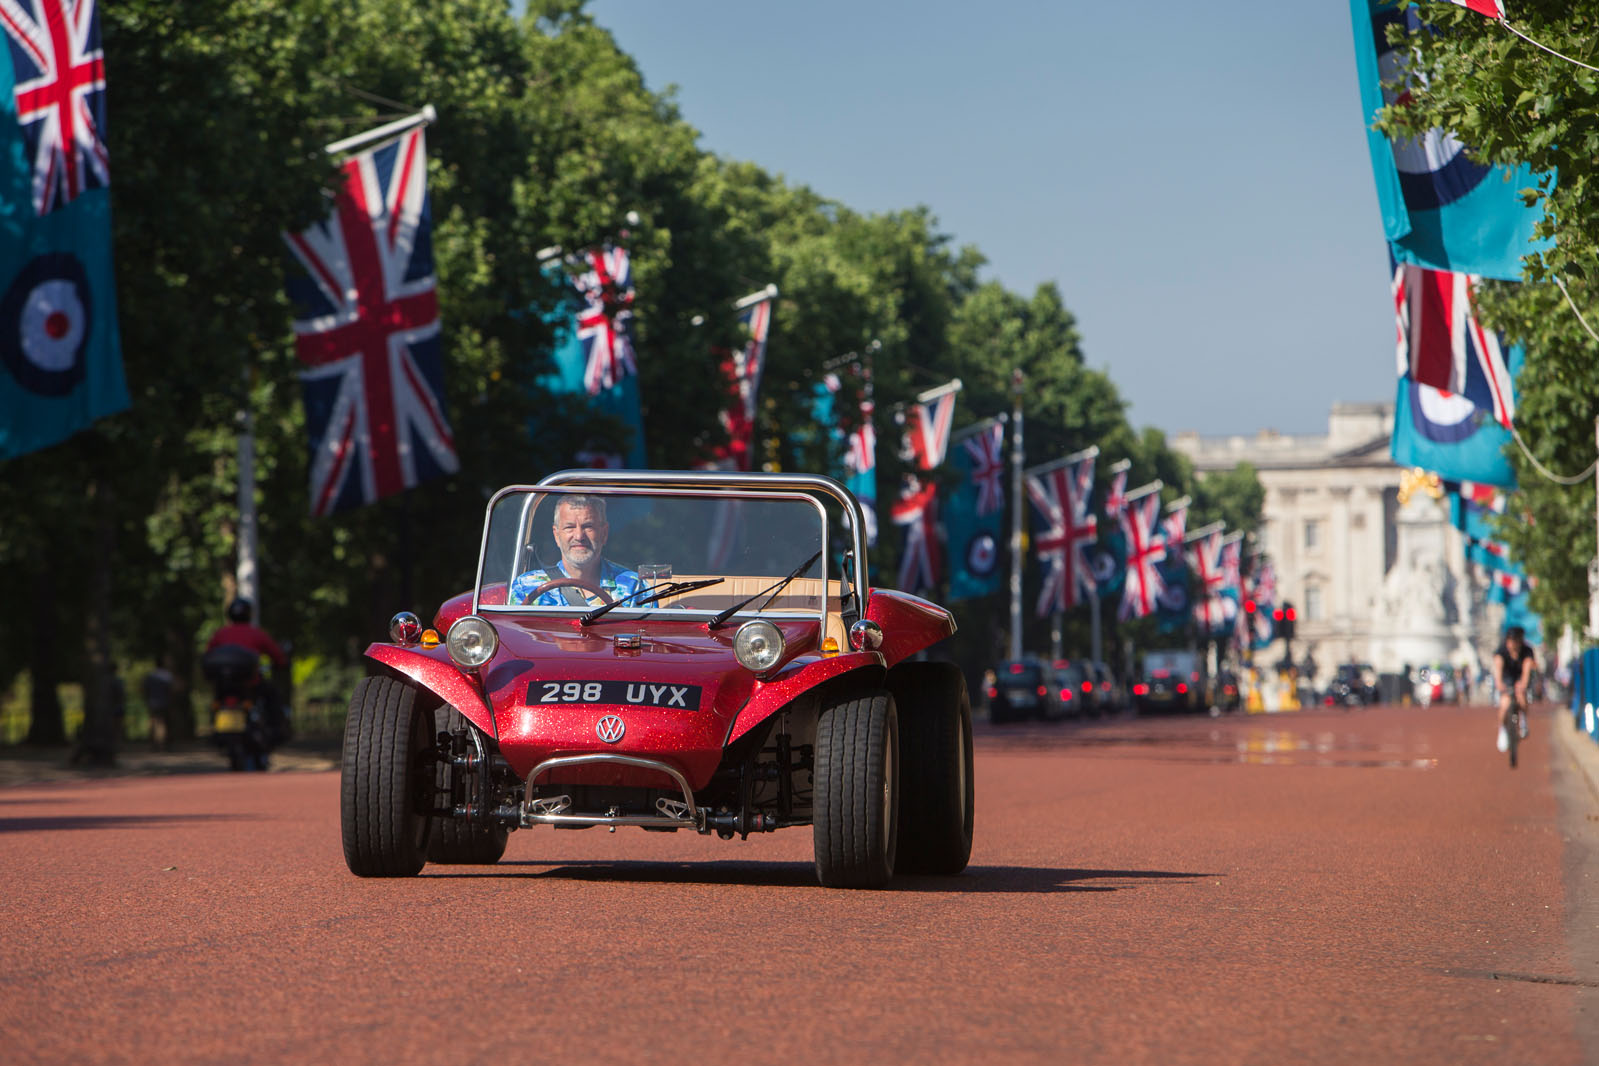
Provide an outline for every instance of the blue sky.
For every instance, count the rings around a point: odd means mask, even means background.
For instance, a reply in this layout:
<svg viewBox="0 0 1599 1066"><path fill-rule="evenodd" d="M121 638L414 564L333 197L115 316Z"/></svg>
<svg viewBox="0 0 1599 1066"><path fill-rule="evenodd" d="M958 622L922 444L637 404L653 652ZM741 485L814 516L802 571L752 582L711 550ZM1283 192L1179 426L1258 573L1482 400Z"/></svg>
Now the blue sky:
<svg viewBox="0 0 1599 1066"><path fill-rule="evenodd" d="M1382 229L1363 134L1347 4L1015 2L991 6L930 0L913 3L594 0L588 9L634 58L654 91L670 88L707 151L753 162L864 212L927 204L957 243L976 245L989 259L988 275L1023 293L1052 280L1077 318L1089 364L1107 370L1129 404L1134 425L1209 433L1324 432L1331 403L1393 400L1393 323Z"/></svg>

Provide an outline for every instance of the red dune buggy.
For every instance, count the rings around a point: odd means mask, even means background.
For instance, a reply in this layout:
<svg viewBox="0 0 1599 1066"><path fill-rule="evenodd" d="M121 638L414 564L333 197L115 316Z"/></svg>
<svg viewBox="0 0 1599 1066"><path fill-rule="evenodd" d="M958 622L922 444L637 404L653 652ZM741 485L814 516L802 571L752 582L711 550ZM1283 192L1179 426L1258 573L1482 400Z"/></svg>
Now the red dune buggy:
<svg viewBox="0 0 1599 1066"><path fill-rule="evenodd" d="M391 622L390 640L367 649L375 668L352 695L344 740L341 799L343 845L349 869L361 876L414 876L426 863L487 864L500 860L513 829L615 827L734 836L811 825L817 874L824 886L875 887L899 873L955 874L968 864L973 827L971 719L966 685L955 665L911 658L956 629L950 613L926 600L868 586L864 512L852 493L830 478L806 475L582 470L500 490L488 503L474 588L442 604L429 628L404 611Z"/></svg>

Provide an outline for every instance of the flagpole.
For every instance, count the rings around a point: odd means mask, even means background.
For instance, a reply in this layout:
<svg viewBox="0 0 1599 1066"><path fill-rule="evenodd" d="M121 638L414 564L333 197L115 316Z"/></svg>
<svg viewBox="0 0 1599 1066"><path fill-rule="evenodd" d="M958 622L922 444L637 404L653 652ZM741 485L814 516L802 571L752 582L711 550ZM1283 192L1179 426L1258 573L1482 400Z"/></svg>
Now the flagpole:
<svg viewBox="0 0 1599 1066"><path fill-rule="evenodd" d="M252 401L253 363L247 359L244 375L244 398L238 414L239 432L237 447L238 467L238 514L236 580L236 597L248 600L252 606L252 621L260 621L257 557L257 518L255 506L255 450L254 446Z"/></svg>
<svg viewBox="0 0 1599 1066"><path fill-rule="evenodd" d="M1026 504L1023 496L1024 430L1022 403L1024 379L1020 368L1012 370L1012 507L1010 597L1010 631L1009 658L1013 661L1021 659L1022 651L1022 515Z"/></svg>

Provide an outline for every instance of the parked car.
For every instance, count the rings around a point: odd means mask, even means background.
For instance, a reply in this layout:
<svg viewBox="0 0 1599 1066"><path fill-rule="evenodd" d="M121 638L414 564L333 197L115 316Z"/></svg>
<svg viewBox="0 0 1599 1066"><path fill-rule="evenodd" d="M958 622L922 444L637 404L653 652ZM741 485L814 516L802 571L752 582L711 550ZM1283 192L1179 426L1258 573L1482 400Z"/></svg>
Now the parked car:
<svg viewBox="0 0 1599 1066"><path fill-rule="evenodd" d="M963 675L955 665L912 658L956 629L949 611L919 598L869 585L864 512L852 493L833 479L803 474L574 470L498 491L489 499L472 588L442 603L426 630L416 615L402 611L391 620L390 640L367 648L373 672L354 687L345 730L340 810L344 857L351 872L364 877L415 876L426 863L491 864L501 859L509 832L534 826L631 828L732 838L812 825L816 876L827 887L877 887L901 872L952 874L964 868L970 853L974 805L970 712ZM745 532L729 552L713 554L711 544L732 500Z"/></svg>
<svg viewBox="0 0 1599 1066"><path fill-rule="evenodd" d="M1091 665L1086 661L1055 660L1051 665L1052 693L1058 701L1058 708L1064 715L1076 717L1096 716L1100 713L1096 683L1091 674Z"/></svg>
<svg viewBox="0 0 1599 1066"><path fill-rule="evenodd" d="M1042 660L1035 657L1024 657L1023 659L1002 661L994 669L994 681L987 694L990 720L997 725L1042 717L1041 705L1049 695Z"/></svg>
<svg viewBox="0 0 1599 1066"><path fill-rule="evenodd" d="M1093 663L1093 667L1097 685L1097 705L1101 714L1118 713L1127 706L1127 694L1124 686L1107 663L1100 661Z"/></svg>
<svg viewBox="0 0 1599 1066"><path fill-rule="evenodd" d="M1202 664L1197 652L1182 650L1147 651L1144 655L1140 680L1134 686L1135 705L1140 713L1156 711L1185 711L1204 707L1205 680Z"/></svg>

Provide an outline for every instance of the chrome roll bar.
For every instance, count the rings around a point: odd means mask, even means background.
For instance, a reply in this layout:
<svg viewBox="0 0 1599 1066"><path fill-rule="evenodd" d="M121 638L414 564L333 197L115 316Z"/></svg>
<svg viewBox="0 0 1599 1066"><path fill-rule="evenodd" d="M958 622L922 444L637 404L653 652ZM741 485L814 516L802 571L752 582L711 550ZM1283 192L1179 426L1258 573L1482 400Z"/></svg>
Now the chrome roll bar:
<svg viewBox="0 0 1599 1066"><path fill-rule="evenodd" d="M652 828L693 828L702 833L708 832L704 811L696 806L691 789L680 771L664 761L627 755L599 753L594 754L556 757L544 760L533 767L526 780L529 792L537 778L546 771L567 766L602 764L617 764L664 773L673 779L682 792L685 818L664 813L660 815L580 815L560 813L544 813L536 809L539 799L524 795L520 815L520 825L525 826L544 824L562 826L632 826ZM666 806L677 806L669 801L662 801Z"/></svg>
<svg viewBox="0 0 1599 1066"><path fill-rule="evenodd" d="M866 592L868 588L866 566L867 552L865 515L858 500L843 484L830 477L812 474L697 470L693 471L580 469L557 471L542 479L538 485L545 487L580 485L611 487L659 486L665 488L686 488L715 487L743 490L812 492L828 496L840 504L846 514L850 528L854 573L852 582L858 617L864 617Z"/></svg>

